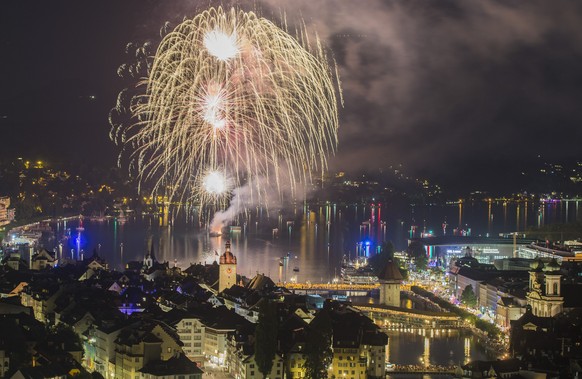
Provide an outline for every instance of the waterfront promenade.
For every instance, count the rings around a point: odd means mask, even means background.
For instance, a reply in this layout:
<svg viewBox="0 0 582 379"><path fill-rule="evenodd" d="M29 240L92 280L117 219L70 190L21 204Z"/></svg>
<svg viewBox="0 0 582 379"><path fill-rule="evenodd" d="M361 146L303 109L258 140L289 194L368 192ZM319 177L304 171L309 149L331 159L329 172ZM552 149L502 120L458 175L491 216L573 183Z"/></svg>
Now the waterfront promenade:
<svg viewBox="0 0 582 379"><path fill-rule="evenodd" d="M458 374L459 367L455 365L450 366L438 365L430 365L426 366L420 365L394 365L394 368L390 370L387 370L387 375L393 375L397 374L400 375L404 374L417 375L453 375Z"/></svg>

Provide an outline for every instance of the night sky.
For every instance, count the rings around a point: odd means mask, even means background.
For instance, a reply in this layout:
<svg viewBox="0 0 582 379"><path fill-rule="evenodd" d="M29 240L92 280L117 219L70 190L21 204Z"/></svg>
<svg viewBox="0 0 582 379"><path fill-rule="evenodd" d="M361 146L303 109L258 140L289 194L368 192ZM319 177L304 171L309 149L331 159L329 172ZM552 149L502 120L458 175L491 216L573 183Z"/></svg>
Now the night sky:
<svg viewBox="0 0 582 379"><path fill-rule="evenodd" d="M331 161L331 169L348 171L371 170L400 163L411 173L428 177L449 187L463 181L469 187L484 186L499 178L510 180L514 173L542 160L554 162L582 161L582 1L444 1L408 0L390 1L354 0L318 1L270 1L239 3L246 9L258 9L264 16L274 20L284 11L290 25L304 19L310 31L318 33L337 60L345 101L341 114L338 154ZM0 158L22 157L77 161L106 166L115 166L118 149L109 139L108 113L124 83L116 74L117 67L128 60L124 49L128 42L159 41L159 30L166 20L175 25L184 17L192 17L205 6L221 4L213 1L153 1L149 0L49 1L3 0L0 4L0 123L1 137Z"/></svg>

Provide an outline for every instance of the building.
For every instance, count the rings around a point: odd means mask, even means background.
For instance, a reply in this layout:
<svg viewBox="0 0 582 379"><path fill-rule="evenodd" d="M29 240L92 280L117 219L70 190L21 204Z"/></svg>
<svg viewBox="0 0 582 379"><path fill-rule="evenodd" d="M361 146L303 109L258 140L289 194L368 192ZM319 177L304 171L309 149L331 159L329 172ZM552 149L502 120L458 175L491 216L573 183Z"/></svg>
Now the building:
<svg viewBox="0 0 582 379"><path fill-rule="evenodd" d="M504 329L508 329L511 325L511 321L514 321L520 318L525 312L525 306L522 305L519 300L514 297L500 297L497 303L496 316L496 324L500 327Z"/></svg>
<svg viewBox="0 0 582 379"><path fill-rule="evenodd" d="M244 318L238 315L233 311L227 310L226 307L219 307L220 311L207 320L204 332L204 352L206 357L210 362L219 366L224 366L226 363L227 357L228 335L236 330L236 321L233 322L233 318L238 318L244 320Z"/></svg>
<svg viewBox="0 0 582 379"><path fill-rule="evenodd" d="M517 359L512 359L508 360L484 361L472 361L461 367L463 373L462 378L510 378L518 376L520 372L520 361Z"/></svg>
<svg viewBox="0 0 582 379"><path fill-rule="evenodd" d="M115 341L115 371L113 377L117 378L132 379L142 379L140 370L152 362L161 361L166 361L182 353L181 343L178 337L172 329L159 323L142 322L126 328L121 331Z"/></svg>
<svg viewBox="0 0 582 379"><path fill-rule="evenodd" d="M241 361L238 372L233 373L235 378L236 379L263 379L263 374L259 370L257 365L255 361L254 352L251 354L245 355ZM270 379L282 379L284 375L284 366L282 357L278 354L276 354L272 365L271 372L266 376Z"/></svg>
<svg viewBox="0 0 582 379"><path fill-rule="evenodd" d="M394 261L390 260L378 276L380 287L380 299L379 301L381 305L386 305L398 307L400 306L400 288L403 278L398 267Z"/></svg>
<svg viewBox="0 0 582 379"><path fill-rule="evenodd" d="M7 374L10 367L10 360L4 345L6 344L2 341L0 341L0 377L5 377L6 373Z"/></svg>
<svg viewBox="0 0 582 379"><path fill-rule="evenodd" d="M9 256L4 260L5 266L12 270L17 271L21 271L25 270L29 268L27 262L24 261L21 257L21 256L20 252L11 252Z"/></svg>
<svg viewBox="0 0 582 379"><path fill-rule="evenodd" d="M554 258L545 266L540 258L532 263L531 267L529 285L529 291L527 295L527 304L531 307L533 315L541 317L551 317L555 316L563 311L564 298L561 295L561 274L559 270L560 267Z"/></svg>
<svg viewBox="0 0 582 379"><path fill-rule="evenodd" d="M89 331L85 344L85 353L86 367L99 372L107 379L111 379L115 378L115 358L116 354L115 347L115 342L121 332L127 324L117 320L104 320Z"/></svg>
<svg viewBox="0 0 582 379"><path fill-rule="evenodd" d="M144 257L142 266L140 271L143 278L149 281L153 281L157 278L165 275L169 268L168 262L162 263L158 262L154 254L153 243L151 249Z"/></svg>
<svg viewBox="0 0 582 379"><path fill-rule="evenodd" d="M564 261L570 261L574 262L582 260L582 255L576 253L571 251L560 250L548 248L540 246L533 244L526 246L520 246L518 249L518 256L523 258L536 259L554 259L560 264Z"/></svg>
<svg viewBox="0 0 582 379"><path fill-rule="evenodd" d="M230 249L231 245L229 240L226 243L225 252L220 256L219 265L220 265L219 272L219 285L218 292L220 293L236 284L236 277L237 273L236 269L237 261L236 257L231 253Z"/></svg>
<svg viewBox="0 0 582 379"><path fill-rule="evenodd" d="M332 321L333 336L332 341L333 358L332 363L332 375L336 378L354 379L385 378L385 367L386 347L388 343L388 336L380 330L378 326L369 318L355 308L337 304L329 311ZM325 307L322 312L326 312Z"/></svg>
<svg viewBox="0 0 582 379"><path fill-rule="evenodd" d="M14 209L9 209L10 203L10 198L8 197L0 197L0 226L6 225L13 221L14 219Z"/></svg>
<svg viewBox="0 0 582 379"><path fill-rule="evenodd" d="M58 262L55 257L55 254L47 251L46 249L42 249L36 254L32 256L31 261L31 270L43 270L49 268L53 268Z"/></svg>
<svg viewBox="0 0 582 379"><path fill-rule="evenodd" d="M481 263L493 263L494 260L512 257L515 257L515 250L521 247L536 242L532 239L519 238L491 237L463 236L456 235L448 235L444 236L436 236L421 238L414 238L409 240L409 245L413 242L418 242L425 246L427 256L431 259L438 257L445 258L446 263L452 258L465 256L466 250L472 251L475 258Z"/></svg>
<svg viewBox="0 0 582 379"><path fill-rule="evenodd" d="M187 358L199 365L202 366L204 361L204 345L205 327L200 318L193 315L184 314L175 325L176 330L183 344L183 350Z"/></svg>
<svg viewBox="0 0 582 379"><path fill-rule="evenodd" d="M161 360L151 361L141 369L139 370L142 379L201 379L203 372L198 366L183 355L180 354L165 361Z"/></svg>

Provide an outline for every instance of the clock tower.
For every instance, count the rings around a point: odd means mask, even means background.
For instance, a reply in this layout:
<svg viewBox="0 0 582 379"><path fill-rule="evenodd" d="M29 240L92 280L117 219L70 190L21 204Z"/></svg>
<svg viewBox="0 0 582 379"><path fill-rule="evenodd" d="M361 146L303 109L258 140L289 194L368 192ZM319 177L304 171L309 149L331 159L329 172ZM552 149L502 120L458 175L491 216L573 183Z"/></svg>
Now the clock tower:
<svg viewBox="0 0 582 379"><path fill-rule="evenodd" d="M231 253L230 248L231 245L229 240L227 240L225 248L225 252L220 256L219 265L219 285L218 292L220 293L236 284L236 269L237 261L235 256Z"/></svg>

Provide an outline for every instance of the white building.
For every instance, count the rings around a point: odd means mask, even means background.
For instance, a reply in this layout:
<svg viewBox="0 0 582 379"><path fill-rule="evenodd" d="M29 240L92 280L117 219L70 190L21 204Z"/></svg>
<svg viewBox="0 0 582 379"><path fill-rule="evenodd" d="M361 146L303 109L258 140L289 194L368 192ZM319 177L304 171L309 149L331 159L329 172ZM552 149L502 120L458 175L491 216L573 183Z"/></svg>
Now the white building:
<svg viewBox="0 0 582 379"><path fill-rule="evenodd" d="M14 220L14 209L9 209L10 203L10 198L8 197L0 197L0 226L6 225L10 223L10 222Z"/></svg>
<svg viewBox="0 0 582 379"><path fill-rule="evenodd" d="M205 326L200 319L192 316L186 316L175 324L176 331L182 341L184 354L192 361L197 363L201 367L204 361L204 356Z"/></svg>

